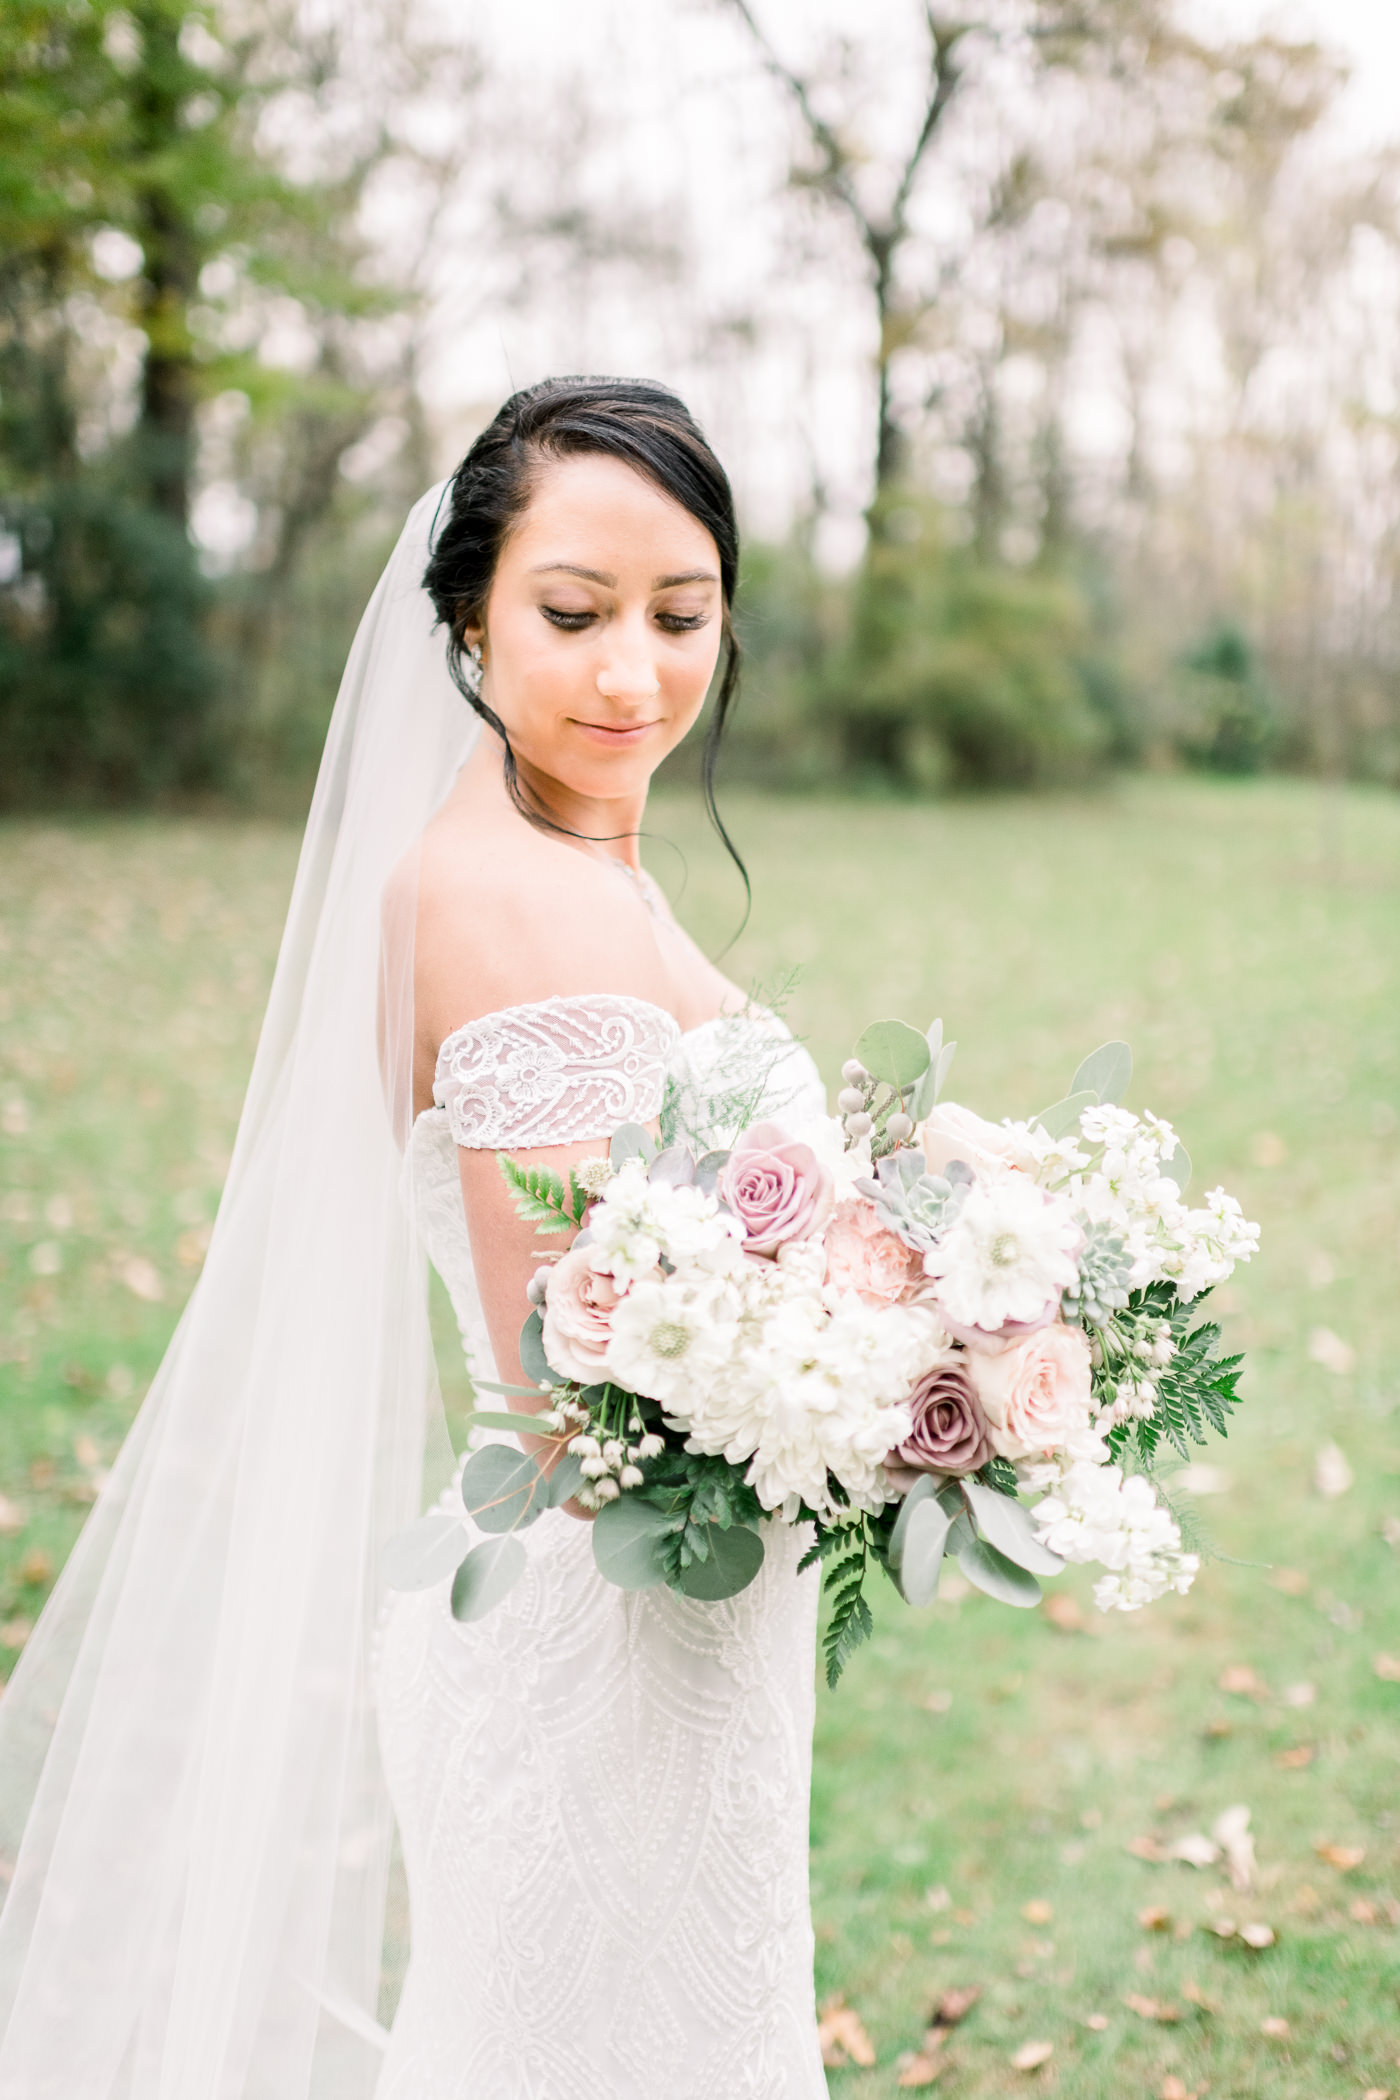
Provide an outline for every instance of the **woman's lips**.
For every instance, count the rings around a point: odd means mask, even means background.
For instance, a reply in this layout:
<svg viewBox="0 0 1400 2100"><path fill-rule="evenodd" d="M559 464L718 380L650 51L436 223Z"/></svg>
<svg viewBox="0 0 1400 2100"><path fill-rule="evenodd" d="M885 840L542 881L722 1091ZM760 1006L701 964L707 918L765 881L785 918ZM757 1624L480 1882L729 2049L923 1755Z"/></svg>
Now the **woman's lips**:
<svg viewBox="0 0 1400 2100"><path fill-rule="evenodd" d="M659 724L654 720L630 725L612 725L585 721L577 718L571 718L574 726L587 736L610 748L628 747L640 741Z"/></svg>

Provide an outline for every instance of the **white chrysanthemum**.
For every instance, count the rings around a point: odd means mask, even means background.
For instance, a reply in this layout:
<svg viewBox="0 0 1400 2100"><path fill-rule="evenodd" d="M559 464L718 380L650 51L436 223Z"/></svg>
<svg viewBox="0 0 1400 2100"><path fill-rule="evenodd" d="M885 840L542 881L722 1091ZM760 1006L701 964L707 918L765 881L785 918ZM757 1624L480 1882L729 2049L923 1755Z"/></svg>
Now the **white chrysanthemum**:
<svg viewBox="0 0 1400 2100"><path fill-rule="evenodd" d="M863 1177L869 1178L874 1172L869 1135L857 1140L846 1150L847 1135L841 1119L825 1115L792 1125L792 1140L808 1145L832 1177L837 1203L856 1193L855 1183Z"/></svg>
<svg viewBox="0 0 1400 2100"><path fill-rule="evenodd" d="M811 1294L786 1287L782 1272L769 1269L767 1280L754 1282L735 1350L709 1386L684 1401L691 1446L748 1466L747 1476L764 1506L795 1517L799 1500L820 1511L833 1512L828 1474L834 1475L855 1507L878 1509L889 1495L880 1462L909 1432L908 1391L938 1354L942 1338L934 1319L914 1309L869 1309L851 1296L831 1314Z"/></svg>
<svg viewBox="0 0 1400 2100"><path fill-rule="evenodd" d="M1077 1279L1082 1231L1069 1204L1013 1172L978 1175L951 1226L924 1256L924 1270L936 1283L935 1297L950 1321L994 1332L1010 1321L1034 1321L1042 1315L1048 1303Z"/></svg>
<svg viewBox="0 0 1400 2100"><path fill-rule="evenodd" d="M605 1361L608 1371L623 1386L669 1406L702 1389L733 1345L737 1307L722 1282L696 1281L677 1276L646 1278L631 1285L612 1313Z"/></svg>

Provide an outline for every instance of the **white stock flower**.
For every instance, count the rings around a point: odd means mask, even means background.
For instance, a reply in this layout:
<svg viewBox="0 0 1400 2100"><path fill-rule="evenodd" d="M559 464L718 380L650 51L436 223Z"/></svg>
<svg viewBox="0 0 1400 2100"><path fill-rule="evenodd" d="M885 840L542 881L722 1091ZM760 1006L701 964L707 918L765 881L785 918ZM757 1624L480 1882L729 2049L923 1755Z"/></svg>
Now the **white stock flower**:
<svg viewBox="0 0 1400 2100"><path fill-rule="evenodd" d="M936 1283L935 1298L951 1321L995 1333L1008 1322L1031 1322L1043 1315L1048 1304L1076 1280L1083 1233L1069 1204L1037 1187L1024 1176L1009 1172L978 1175L951 1225L924 1258L924 1270Z"/></svg>
<svg viewBox="0 0 1400 2100"><path fill-rule="evenodd" d="M1094 1589L1099 1609L1134 1610L1172 1589L1185 1594L1199 1568L1199 1557L1183 1552L1179 1528L1168 1510L1159 1504L1150 1482L1141 1476L1124 1476L1118 1466L1077 1459L1064 1466L1032 1514L1041 1541L1068 1562L1097 1562L1110 1572Z"/></svg>

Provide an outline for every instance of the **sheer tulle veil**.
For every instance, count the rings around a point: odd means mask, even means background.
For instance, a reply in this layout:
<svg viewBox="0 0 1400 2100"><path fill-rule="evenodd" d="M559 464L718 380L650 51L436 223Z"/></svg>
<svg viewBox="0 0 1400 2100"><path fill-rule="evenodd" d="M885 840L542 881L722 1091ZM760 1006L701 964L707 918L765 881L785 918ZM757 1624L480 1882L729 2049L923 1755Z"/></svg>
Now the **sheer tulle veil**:
<svg viewBox="0 0 1400 2100"><path fill-rule="evenodd" d="M0 2100L357 2100L371 2092L380 2059L374 2022L391 1825L376 1754L368 1680L383 1541L418 1512L425 1427L436 1399L423 1261L400 1190L402 1148L412 1117L412 847L470 749L476 724L450 681L421 578L442 490L417 504L360 624L331 723L264 1025L208 1259L144 1406L0 1705L0 1841L12 1870L0 1927Z"/></svg>

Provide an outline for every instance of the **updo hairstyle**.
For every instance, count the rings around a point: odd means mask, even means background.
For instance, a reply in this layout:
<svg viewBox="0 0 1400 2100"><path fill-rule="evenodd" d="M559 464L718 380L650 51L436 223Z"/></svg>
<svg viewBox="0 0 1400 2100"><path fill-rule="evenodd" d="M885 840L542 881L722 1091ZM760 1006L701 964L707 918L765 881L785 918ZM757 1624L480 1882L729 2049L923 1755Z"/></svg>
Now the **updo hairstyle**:
<svg viewBox="0 0 1400 2100"><path fill-rule="evenodd" d="M714 775L720 744L739 681L740 653L731 622L740 548L732 493L726 474L680 397L656 383L632 379L574 376L548 379L512 394L472 445L448 486L445 510L422 581L448 634L447 666L457 688L505 745L505 784L517 808L531 822L554 831L564 829L525 799L506 728L473 686L464 669L467 628L484 629L487 600L505 540L529 506L541 462L592 454L618 459L650 480L709 531L719 554L723 609L723 669L702 752L702 784L706 810L747 884L746 871L715 806Z"/></svg>

